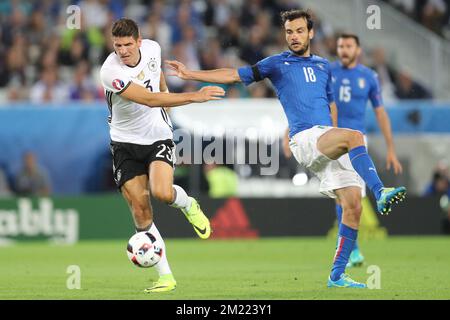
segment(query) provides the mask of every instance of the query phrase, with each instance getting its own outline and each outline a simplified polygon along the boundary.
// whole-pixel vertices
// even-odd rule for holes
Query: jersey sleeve
[[[257,62],[254,66],[245,66],[238,69],[238,71],[240,78],[245,85],[250,85],[251,83],[260,81],[266,78],[270,78],[273,74],[275,69],[276,63],[276,56],[271,56]]]
[[[113,92],[119,94],[123,92],[131,83],[131,78],[124,74],[120,69],[111,67],[101,68],[100,75],[101,83],[105,89]]]
[[[370,76],[370,85],[369,98],[371,102],[373,108],[376,108],[383,105],[382,95],[381,92],[381,88],[379,82],[378,76],[376,72],[373,72]]]

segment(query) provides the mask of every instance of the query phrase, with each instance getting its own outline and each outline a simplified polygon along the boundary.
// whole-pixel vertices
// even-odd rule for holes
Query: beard
[[[300,49],[296,50],[293,49],[291,45],[289,45],[289,49],[294,53],[297,55],[302,56],[309,48],[309,42],[308,42],[304,44]]]
[[[351,56],[347,56],[340,58],[340,59],[345,66],[347,66],[351,64],[356,61],[357,57],[356,53],[355,55]],[[344,64],[344,60],[345,58],[345,62]]]

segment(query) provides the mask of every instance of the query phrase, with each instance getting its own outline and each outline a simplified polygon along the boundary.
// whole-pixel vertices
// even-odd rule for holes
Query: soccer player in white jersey
[[[164,242],[153,221],[153,214],[149,198],[150,194],[156,199],[181,210],[187,218],[200,238],[207,239],[211,232],[209,220],[203,213],[195,199],[191,197],[179,186],[173,184],[174,156],[174,147],[171,121],[164,108],[185,105],[190,103],[221,99],[225,92],[222,88],[214,86],[204,87],[197,92],[183,93],[169,93],[161,67],[161,48],[157,42],[141,38],[137,24],[131,19],[123,18],[113,23],[112,32],[114,51],[107,58],[100,71],[101,80],[110,112],[109,118],[111,141],[110,147],[113,160],[114,180],[129,206],[134,220],[136,231],[148,231],[162,242],[164,255],[161,260],[155,267],[160,277],[146,292],[163,292],[175,289],[176,283],[168,263]]]

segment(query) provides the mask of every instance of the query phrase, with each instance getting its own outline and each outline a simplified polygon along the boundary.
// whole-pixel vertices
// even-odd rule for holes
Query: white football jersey
[[[102,84],[105,90],[105,95],[110,113],[109,121],[111,141],[124,142],[143,145],[149,145],[159,140],[173,139],[172,124],[166,111],[160,107],[149,107],[145,105],[139,104],[120,96],[120,93],[124,91],[132,82],[142,86],[153,92],[160,92],[161,60],[161,48],[157,42],[143,38],[140,50],[140,60],[136,66],[130,67],[124,64],[114,52],[110,54],[103,64],[100,71],[100,76]]]

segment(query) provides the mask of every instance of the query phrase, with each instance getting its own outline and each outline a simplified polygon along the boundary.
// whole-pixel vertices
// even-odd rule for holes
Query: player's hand
[[[170,76],[176,76],[184,80],[189,80],[188,74],[187,74],[189,70],[188,70],[184,64],[178,61],[174,60],[166,60],[165,63],[167,67],[171,70],[167,75]]]
[[[204,102],[212,100],[220,100],[225,95],[225,91],[223,88],[216,86],[205,86],[200,89],[200,90],[196,92],[196,98],[193,100],[196,102]]]
[[[395,174],[398,174],[403,172],[403,169],[401,164],[397,158],[395,152],[391,151],[389,152],[388,153],[386,159],[386,166],[387,170],[393,169]]]

